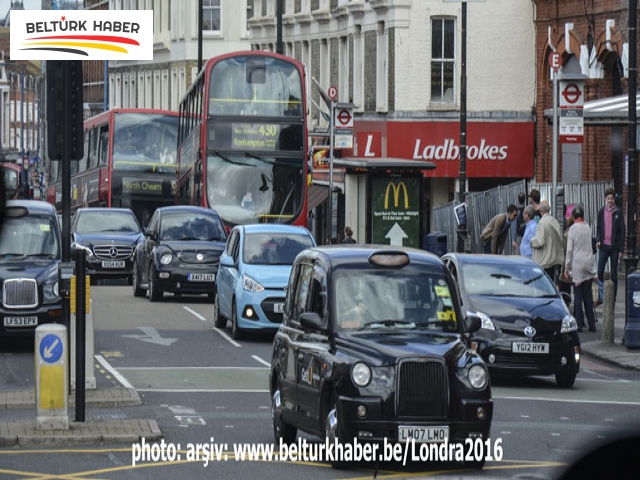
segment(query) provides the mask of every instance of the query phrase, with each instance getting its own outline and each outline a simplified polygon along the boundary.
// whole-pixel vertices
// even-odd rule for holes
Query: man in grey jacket
[[[532,259],[540,265],[554,282],[557,282],[557,276],[559,268],[564,263],[564,244],[562,230],[559,223],[550,213],[550,206],[548,200],[541,200],[540,207],[540,212],[542,216],[538,224],[535,236],[531,241],[532,253]]]

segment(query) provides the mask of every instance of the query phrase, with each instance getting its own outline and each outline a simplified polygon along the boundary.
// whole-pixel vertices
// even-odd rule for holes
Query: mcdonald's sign
[[[389,205],[389,194],[392,190],[393,194],[393,207],[398,209],[399,205],[400,195],[401,189],[404,194],[404,209],[407,210],[410,208],[409,203],[409,198],[405,182],[400,180],[397,184],[391,180],[386,187],[384,205],[384,209],[388,211]]]
[[[372,243],[380,244],[420,247],[421,203],[422,179],[420,175],[415,176],[389,177],[375,177],[371,179],[371,209]]]

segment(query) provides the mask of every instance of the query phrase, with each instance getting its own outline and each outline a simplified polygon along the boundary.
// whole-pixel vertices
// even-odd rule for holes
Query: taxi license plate
[[[189,281],[198,282],[214,282],[215,280],[215,274],[195,274],[189,273],[187,277],[188,282]]]
[[[284,309],[284,303],[275,303],[274,306],[274,313],[283,313]]]
[[[545,354],[549,354],[549,343],[520,342],[512,342],[512,352],[515,353]]]
[[[19,327],[38,326],[38,320],[36,316],[19,317],[15,317],[4,317],[4,327]]]
[[[125,266],[125,261],[123,260],[121,261],[102,261],[102,267],[105,268],[124,268]]]
[[[412,440],[418,443],[440,443],[445,442],[449,435],[449,426],[443,426],[429,427],[421,426],[398,426],[398,441],[403,442],[407,442]]]

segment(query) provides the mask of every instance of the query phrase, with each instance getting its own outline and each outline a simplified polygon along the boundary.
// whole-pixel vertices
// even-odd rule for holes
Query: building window
[[[436,18],[432,20],[432,44],[431,67],[431,102],[454,102],[454,78],[455,56],[455,23],[454,19]]]
[[[220,0],[203,0],[203,31],[214,31],[219,32],[221,23],[221,13]]]

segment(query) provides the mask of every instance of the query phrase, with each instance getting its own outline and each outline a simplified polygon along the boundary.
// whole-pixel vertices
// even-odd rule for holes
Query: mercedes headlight
[[[366,364],[362,362],[358,362],[352,366],[351,374],[352,380],[354,384],[360,387],[364,387],[368,385],[371,379],[371,368]]]
[[[473,388],[480,390],[484,389],[487,385],[488,379],[488,375],[487,371],[484,366],[478,364],[474,364],[469,368],[468,373],[468,378],[469,382]]]
[[[243,278],[243,289],[246,291],[256,293],[262,292],[264,289],[264,287],[253,279],[247,275],[243,275],[242,280]]]
[[[574,331],[577,331],[577,323],[575,319],[572,315],[566,315],[562,320],[561,329],[561,333],[566,333]]]
[[[163,253],[160,258],[160,263],[163,265],[169,265],[171,262],[173,258],[173,255],[170,253]]]
[[[481,328],[489,330],[496,330],[495,326],[489,316],[479,311],[474,313],[474,312],[467,311],[467,315],[476,315],[481,321]]]

